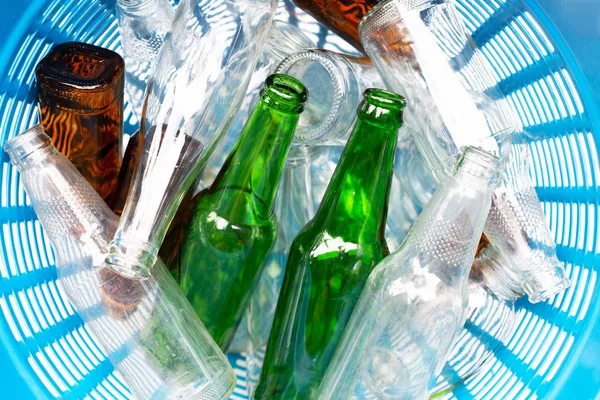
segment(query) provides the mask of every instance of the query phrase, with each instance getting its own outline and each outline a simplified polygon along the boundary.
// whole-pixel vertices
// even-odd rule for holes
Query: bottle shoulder
[[[277,225],[277,221],[272,210],[268,209],[262,200],[252,193],[244,190],[228,188],[220,189],[214,191],[209,188],[198,194],[192,215],[193,223],[202,221],[206,224],[211,223],[222,226],[226,223],[233,229],[240,229],[244,230],[255,229],[266,230],[275,229]]]
[[[468,276],[464,276],[460,273],[460,269],[444,263],[423,253],[412,254],[408,251],[401,250],[385,258],[378,264],[369,278],[367,286],[372,292],[378,293],[381,298],[394,298],[414,304],[427,303],[453,302],[457,299],[462,300],[463,295],[467,293]]]

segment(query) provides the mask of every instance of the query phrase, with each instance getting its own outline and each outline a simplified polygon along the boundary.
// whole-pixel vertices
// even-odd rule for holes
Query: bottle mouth
[[[108,268],[123,276],[133,279],[144,279],[150,276],[152,268],[158,259],[156,248],[150,244],[144,241],[131,238],[124,239],[118,238],[114,238],[110,244],[105,258],[104,265]]]
[[[456,165],[456,171],[466,172],[475,177],[489,182],[493,186],[498,183],[501,170],[502,162],[498,157],[480,148],[473,146],[466,146],[462,147],[462,153]]]
[[[504,300],[513,301],[524,295],[524,291],[520,283],[518,276],[504,264],[501,259],[498,259],[499,255],[493,246],[489,245],[482,250],[479,256],[474,263],[480,269],[487,287],[498,297]]]
[[[266,80],[261,96],[266,103],[275,105],[278,108],[283,111],[298,113],[302,112],[304,105],[308,98],[308,91],[301,81],[291,76],[284,74],[271,74]]]
[[[383,89],[374,88],[370,88],[365,90],[364,94],[364,98],[367,103],[380,107],[391,110],[401,111],[405,108],[406,104],[404,97],[396,93],[388,91]]]
[[[334,53],[323,50],[304,50],[290,55],[281,61],[277,67],[276,72],[288,74],[296,77],[306,84],[311,96],[306,103],[294,135],[294,142],[306,144],[336,141],[349,131],[356,118],[356,109],[360,102],[360,95],[356,90],[352,90],[353,83],[358,81],[350,64],[342,57]]]
[[[392,122],[400,127],[402,123],[402,111],[407,103],[401,95],[382,89],[368,88],[363,93],[363,101],[359,107],[358,114],[365,118],[368,115],[375,116],[376,119],[369,118],[373,124],[387,124]]]
[[[22,165],[27,159],[31,155],[42,149],[52,146],[51,138],[46,134],[41,124],[37,124],[6,142],[4,146],[4,150],[9,156],[14,165]]]

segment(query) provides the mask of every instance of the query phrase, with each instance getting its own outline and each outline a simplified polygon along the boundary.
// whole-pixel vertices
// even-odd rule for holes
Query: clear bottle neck
[[[443,180],[427,205],[416,221],[400,249],[426,254],[433,260],[427,267],[445,280],[448,285],[457,285],[460,280],[468,277],[491,202],[491,192],[501,164],[499,158],[475,148],[470,147],[464,149],[454,174]]]
[[[50,154],[58,151],[52,144],[50,137],[46,135],[41,124],[38,124],[8,141],[4,146],[4,150],[9,156],[13,164],[22,172],[31,165],[33,165]]]

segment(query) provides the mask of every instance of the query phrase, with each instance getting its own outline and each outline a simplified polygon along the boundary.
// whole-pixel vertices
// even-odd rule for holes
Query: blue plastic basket
[[[596,140],[600,139],[600,113],[594,96],[600,99],[600,1],[594,0],[458,0],[458,5],[475,40],[494,67],[497,81],[529,132],[533,157],[532,174],[558,248],[559,258],[564,262],[573,284],[570,289],[545,303],[532,305],[523,300],[517,304],[519,326],[513,338],[501,346],[486,369],[445,397],[449,398],[504,399],[522,398],[535,399],[592,399],[600,395],[600,329],[597,274],[600,267],[600,210],[599,206],[600,164]],[[118,399],[131,396],[55,283],[56,273],[51,249],[6,154],[1,151],[2,181],[0,201],[0,399],[71,398]],[[0,144],[37,122],[34,85],[34,67],[53,44],[73,40],[88,42],[118,50],[119,39],[114,12],[114,0],[0,0]],[[278,18],[300,25],[323,47],[346,52],[350,47],[285,0],[278,11]],[[240,380],[232,398],[245,399],[244,359],[239,356],[230,356]],[[137,122],[127,109],[126,133],[133,133]],[[475,332],[493,345],[497,340],[484,332]]]

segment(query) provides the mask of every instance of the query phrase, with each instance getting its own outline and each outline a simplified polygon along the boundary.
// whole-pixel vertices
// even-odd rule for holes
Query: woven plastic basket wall
[[[557,244],[559,257],[564,261],[573,284],[570,289],[545,303],[532,305],[523,300],[517,304],[519,325],[514,337],[500,346],[493,359],[482,372],[449,394],[447,398],[478,399],[548,398],[581,399],[596,398],[600,391],[600,334],[597,272],[600,267],[599,204],[600,166],[596,141],[600,139],[600,117],[594,95],[600,94],[600,13],[597,0],[538,0],[543,7],[531,0],[456,0],[474,39],[495,68],[496,78],[530,134],[533,163],[531,171]],[[0,399],[67,398],[122,399],[131,396],[55,283],[56,273],[51,249],[6,154],[1,151],[0,228]],[[54,44],[71,40],[83,41],[118,50],[119,39],[114,12],[114,0],[0,0],[0,145],[37,121],[34,85],[34,66]],[[294,7],[289,0],[282,1],[277,17],[302,26],[305,32],[313,35],[319,47],[348,52],[349,47]],[[245,399],[244,359],[239,356],[230,356],[240,381],[232,398]],[[129,116],[126,126],[126,133],[133,133],[137,122]],[[494,337],[477,332],[492,345],[497,341]]]

